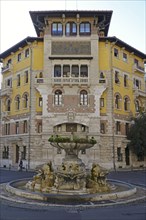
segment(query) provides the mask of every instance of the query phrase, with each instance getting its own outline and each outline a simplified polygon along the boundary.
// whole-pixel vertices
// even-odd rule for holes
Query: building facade
[[[97,162],[104,167],[112,169],[131,167],[138,167],[146,165],[145,158],[139,158],[130,151],[126,135],[130,126],[133,117],[135,117],[142,111],[146,110],[146,96],[144,63],[146,59],[146,55],[132,47],[116,37],[108,37],[108,31],[113,11],[31,11],[30,15],[38,37],[27,37],[6,51],[0,54],[0,58],[3,65],[2,72],[3,79],[0,97],[1,97],[1,135],[0,148],[1,166],[9,167],[18,165],[20,158],[22,158],[26,168],[34,168],[38,165],[45,163],[51,160],[55,166],[60,165],[64,156],[64,151],[59,151],[51,146],[47,139],[53,134],[65,136],[94,137],[98,142],[93,148],[80,152],[79,156],[89,168],[93,162]]]

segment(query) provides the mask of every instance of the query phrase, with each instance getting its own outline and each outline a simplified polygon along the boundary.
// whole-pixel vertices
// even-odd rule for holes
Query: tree
[[[127,137],[130,141],[129,146],[132,151],[136,154],[138,158],[142,158],[142,157],[146,156],[146,113],[143,113],[136,118],[134,118],[133,122],[129,130]]]

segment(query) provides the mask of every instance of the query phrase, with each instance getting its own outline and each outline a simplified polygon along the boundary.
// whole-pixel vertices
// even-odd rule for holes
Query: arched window
[[[20,96],[16,96],[15,100],[16,104],[16,110],[20,110]]]
[[[115,97],[115,107],[116,109],[120,109],[121,105],[121,99],[119,94],[118,93]]]
[[[61,90],[57,90],[55,91],[54,100],[54,104],[57,105],[62,105],[62,91]]]
[[[124,100],[124,110],[127,111],[129,110],[130,106],[129,107],[130,101],[128,97],[125,97]]]
[[[77,27],[76,23],[72,22],[68,22],[66,25],[66,36],[72,36],[77,34]]]
[[[23,96],[23,106],[24,108],[28,108],[28,94],[25,93]]]
[[[80,92],[80,105],[88,105],[88,95],[87,91],[83,90]]]

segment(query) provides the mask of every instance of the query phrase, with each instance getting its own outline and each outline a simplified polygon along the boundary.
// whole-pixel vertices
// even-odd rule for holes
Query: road
[[[0,220],[58,220],[114,220],[146,220],[146,206],[145,202],[113,206],[102,207],[86,209],[77,209],[73,207],[72,208],[62,207],[64,208],[52,207],[47,207],[45,208],[32,206],[25,204],[17,204],[19,203],[14,204],[11,202],[6,201],[2,201],[0,209]],[[108,177],[112,179],[116,179],[141,186],[146,187],[146,171],[121,171],[119,172],[111,172]],[[33,176],[35,174],[31,172],[26,172],[10,171],[1,169],[0,172],[0,182],[2,183],[16,179],[20,179]]]

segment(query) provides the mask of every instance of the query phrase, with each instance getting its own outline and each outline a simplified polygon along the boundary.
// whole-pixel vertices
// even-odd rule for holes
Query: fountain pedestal
[[[59,149],[59,150],[63,149],[66,153],[61,165],[57,169],[53,171],[51,162],[45,165],[40,169],[38,175],[34,176],[33,180],[27,184],[27,188],[35,190],[39,190],[45,192],[60,193],[80,194],[89,193],[104,192],[109,190],[109,186],[106,182],[105,176],[107,175],[107,172],[103,171],[101,167],[97,164],[93,164],[91,171],[87,173],[85,165],[79,157],[78,159],[78,154],[80,150],[85,150],[85,149],[93,147],[96,142],[93,137],[89,139],[73,139],[58,137],[51,137],[49,140],[52,146]]]

